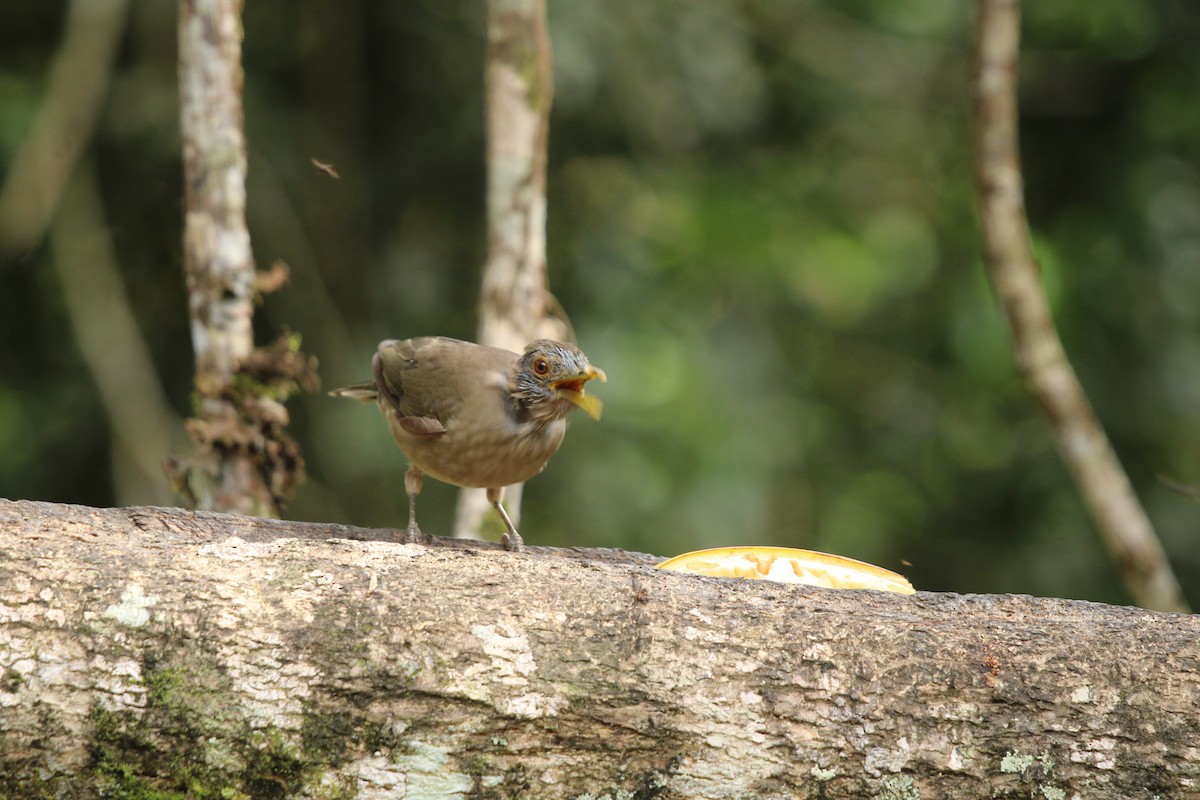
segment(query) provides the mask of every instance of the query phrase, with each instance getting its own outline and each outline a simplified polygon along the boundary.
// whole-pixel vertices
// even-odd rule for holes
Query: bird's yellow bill
[[[808,550],[767,546],[743,546],[705,549],[680,555],[658,564],[658,568],[708,576],[758,579],[842,589],[870,589],[911,595],[916,591],[909,581],[899,574],[855,559]]]
[[[600,420],[603,403],[596,397],[586,394],[584,386],[589,380],[595,379],[605,383],[607,379],[603,370],[595,367],[589,367],[589,371],[578,376],[556,381],[552,385],[555,392],[578,407],[594,419]]]

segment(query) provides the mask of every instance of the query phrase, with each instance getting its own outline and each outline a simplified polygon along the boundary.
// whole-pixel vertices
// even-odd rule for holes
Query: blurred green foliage
[[[584,350],[609,373],[602,424],[579,417],[551,467],[527,487],[522,529],[530,543],[625,547],[666,554],[717,544],[770,543],[822,549],[901,569],[922,589],[1028,593],[1127,601],[1039,415],[1014,370],[1005,327],[984,277],[970,181],[970,4],[938,0],[609,0],[550,3],[556,82],[549,174],[551,287],[569,311]],[[249,222],[260,267],[282,257],[294,270],[290,287],[268,298],[258,317],[262,341],[286,325],[319,357],[326,389],[365,378],[378,339],[435,333],[471,338],[483,250],[482,8],[480,3],[254,0],[245,9],[246,123],[250,147]],[[1193,605],[1200,605],[1199,507],[1156,477],[1200,485],[1200,5],[1180,0],[1028,3],[1021,71],[1023,156],[1035,243],[1068,352],[1163,539]],[[181,193],[173,2],[134,0],[99,129],[85,156],[95,164],[122,277],[170,401],[186,415],[192,365],[180,265]],[[109,424],[75,342],[45,243],[0,265],[0,495],[103,505],[129,501],[113,475]],[[374,410],[316,395],[289,403],[311,474],[288,511],[294,517],[390,527],[404,522],[403,461]],[[0,170],[6,171],[39,106],[62,29],[66,4],[42,1],[0,7]],[[421,520],[432,533],[449,529],[453,490],[428,483]],[[340,181],[314,168],[312,158],[335,165]]]

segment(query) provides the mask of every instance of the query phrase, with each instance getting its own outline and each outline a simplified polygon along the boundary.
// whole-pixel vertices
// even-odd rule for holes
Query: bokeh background
[[[1034,404],[1015,373],[1004,324],[985,279],[971,188],[970,97],[971,4],[949,0],[550,0],[556,91],[551,128],[548,237],[551,288],[569,311],[582,348],[609,373],[602,424],[579,416],[550,468],[526,487],[522,529],[529,543],[623,547],[664,554],[722,544],[769,543],[829,550],[901,570],[921,589],[1031,593],[1128,603]],[[442,0],[249,0],[245,10],[246,127],[249,141],[249,224],[260,269],[280,257],[293,268],[290,287],[267,298],[256,320],[263,343],[286,325],[319,360],[324,389],[365,378],[378,339],[435,333],[472,338],[483,251],[483,4]],[[1200,506],[1160,479],[1200,485],[1200,4],[1184,0],[1027,2],[1021,75],[1023,160],[1036,249],[1067,349],[1163,540],[1193,606],[1200,605]],[[173,502],[151,465],[189,448],[178,421],[190,412],[191,355],[181,269],[182,192],[176,83],[175,2],[130,0],[99,117],[46,235],[4,253],[0,268],[0,496],[100,505]],[[310,476],[286,511],[290,517],[389,527],[404,522],[403,463],[375,410],[318,394],[289,403]],[[46,95],[67,16],[67,2],[0,3],[0,178],[8,177]],[[427,532],[450,529],[454,490],[429,483],[420,511]],[[133,408],[134,437],[115,435],[123,409]],[[311,158],[335,165],[340,181],[314,168]],[[107,395],[98,388],[97,363],[109,373]]]

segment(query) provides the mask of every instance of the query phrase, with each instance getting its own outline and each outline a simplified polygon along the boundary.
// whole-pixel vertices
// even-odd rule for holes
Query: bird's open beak
[[[587,370],[577,375],[555,381],[550,385],[554,392],[578,407],[594,419],[599,421],[603,403],[599,399],[586,393],[584,386],[590,380],[595,379],[605,383],[607,379],[603,370],[596,367],[589,366]]]

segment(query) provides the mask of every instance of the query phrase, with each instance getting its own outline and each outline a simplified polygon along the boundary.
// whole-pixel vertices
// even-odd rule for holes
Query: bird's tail
[[[362,402],[375,402],[377,397],[377,389],[375,383],[360,383],[330,391],[329,395],[335,397],[341,397],[358,400]]]

